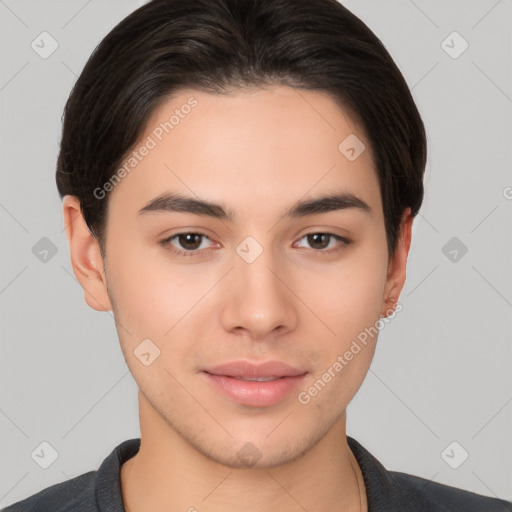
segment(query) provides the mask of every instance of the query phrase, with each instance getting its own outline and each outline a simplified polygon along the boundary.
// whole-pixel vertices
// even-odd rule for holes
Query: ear
[[[69,245],[73,271],[84,291],[84,299],[90,307],[98,311],[110,311],[112,307],[107,290],[103,259],[102,259],[98,241],[95,236],[91,234],[82,214],[80,202],[76,196],[66,195],[63,199],[63,210],[64,224]]]
[[[406,264],[411,242],[413,218],[411,214],[411,209],[408,208],[404,210],[401,220],[399,236],[396,249],[394,255],[388,260],[388,267],[383,299],[383,308],[381,312],[382,316],[389,316],[394,309],[404,285],[406,276]]]

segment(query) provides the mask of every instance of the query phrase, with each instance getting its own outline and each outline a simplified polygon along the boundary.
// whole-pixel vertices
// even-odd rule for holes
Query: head
[[[423,123],[403,77],[379,39],[361,21],[335,0],[153,0],[124,19],[99,44],[79,77],[65,107],[62,139],[56,174],[59,193],[64,199],[64,213],[74,271],[83,287],[87,304],[98,310],[113,310],[123,353],[153,419],[178,434],[207,457],[234,466],[245,464],[238,453],[251,442],[261,455],[258,465],[273,465],[295,458],[319,441],[340,418],[365,377],[378,339],[374,333],[362,344],[360,334],[378,323],[380,314],[392,311],[403,287],[413,219],[422,204],[426,141]],[[236,360],[259,362],[281,360],[302,373],[295,390],[274,403],[262,405],[242,403],[217,392],[206,370]],[[290,410],[290,419],[272,430]],[[338,358],[351,350],[350,360]]]

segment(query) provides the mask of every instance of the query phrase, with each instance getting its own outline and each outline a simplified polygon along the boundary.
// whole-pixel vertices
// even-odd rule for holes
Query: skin
[[[82,286],[87,304],[98,311],[113,311],[123,354],[138,387],[141,440],[140,452],[122,466],[121,481],[124,503],[129,512],[189,510],[227,511],[243,509],[247,511],[367,510],[364,486],[360,497],[357,478],[364,481],[346,440],[346,407],[358,390],[370,366],[377,340],[377,335],[306,405],[300,404],[295,391],[276,405],[256,407],[241,405],[219,394],[200,372],[206,367],[240,359],[255,361],[279,360],[308,371],[300,390],[307,390],[349,347],[358,334],[377,323],[381,313],[390,313],[403,288],[413,220],[408,209],[403,212],[401,233],[394,257],[389,259],[380,191],[370,145],[362,128],[325,93],[277,86],[219,94],[183,90],[156,109],[140,142],[192,96],[199,104],[110,192],[105,262],[101,257],[97,241],[88,231],[75,196],[64,197],[63,210],[73,269]],[[167,212],[138,215],[138,209],[163,192],[177,192],[222,204],[237,216],[233,222],[190,213]],[[283,218],[283,212],[295,202],[344,189],[355,194],[371,206],[371,214],[353,208],[315,214],[291,220]],[[186,251],[177,238],[165,247],[159,241],[185,231],[206,233],[195,256],[172,254],[169,247]],[[366,150],[354,161],[349,161],[337,147],[351,133],[366,143]],[[147,337],[160,349],[160,356],[147,367],[134,355],[134,349]],[[251,235],[264,250],[250,265],[236,253],[236,247]],[[304,235],[315,233],[333,233],[352,240],[347,246],[329,237],[324,244],[340,250],[329,254]],[[251,442],[261,455],[253,466],[246,466],[236,452]]]

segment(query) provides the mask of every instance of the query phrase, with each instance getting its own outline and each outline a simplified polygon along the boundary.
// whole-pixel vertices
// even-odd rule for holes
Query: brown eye
[[[162,245],[172,253],[179,255],[189,256],[193,256],[201,254],[203,250],[208,248],[208,241],[212,242],[209,237],[203,233],[187,232],[182,232],[174,235],[160,242]]]
[[[187,233],[185,234],[181,234],[177,235],[177,240],[181,248],[188,250],[196,250],[201,244],[201,239],[202,235],[195,233]]]
[[[346,245],[350,244],[350,240],[340,236],[330,233],[316,232],[318,233],[310,233],[303,236],[301,240],[305,239],[309,247],[319,253],[328,253],[335,252],[342,249]]]
[[[324,249],[328,246],[330,241],[331,235],[323,233],[315,233],[307,235],[308,242],[312,248],[317,249]]]

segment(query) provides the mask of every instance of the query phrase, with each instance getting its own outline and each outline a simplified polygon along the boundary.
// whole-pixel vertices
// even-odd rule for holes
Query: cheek
[[[111,260],[116,262],[115,266],[109,265],[109,286],[115,308],[115,313],[120,341],[125,354],[133,354],[133,350],[145,339],[151,339],[165,356],[166,347],[172,346],[173,352],[177,353],[186,348],[187,338],[196,339],[191,332],[204,326],[204,322],[196,321],[197,317],[202,315],[203,297],[218,279],[216,275],[199,270],[198,266],[174,265],[165,256],[165,249],[149,250],[141,245],[140,250],[132,244],[130,251],[124,250],[122,241],[111,252]],[[183,335],[186,330],[189,336]]]
[[[323,323],[316,321],[309,326],[309,337],[318,341],[315,350],[318,356],[312,369],[312,375],[299,398],[300,404],[310,404],[314,408],[305,410],[309,414],[319,414],[329,416],[347,406],[361,385],[371,364],[374,354],[379,332],[379,323],[386,268],[379,258],[359,257],[356,262],[328,276],[322,276],[314,292],[308,298]],[[325,332],[324,336],[319,336],[319,332]]]
[[[164,324],[172,321],[168,311],[163,315],[165,307],[166,297],[172,298],[178,291],[172,287],[172,280],[164,278],[154,257],[135,243],[128,243],[129,236],[119,237],[111,236],[111,246],[106,250],[109,256],[107,276],[110,290],[116,310],[116,320],[125,328],[120,330],[121,341],[127,342],[132,337],[131,344],[145,338],[160,337],[164,331]]]
[[[350,339],[357,336],[361,331],[375,323],[379,318],[382,305],[382,295],[385,284],[387,267],[385,252],[376,244],[367,244],[350,253],[336,263],[318,266],[313,270],[308,270],[297,276],[298,288],[297,296],[301,297],[315,315],[315,329],[320,329],[329,337],[336,341],[335,346],[339,349]]]

